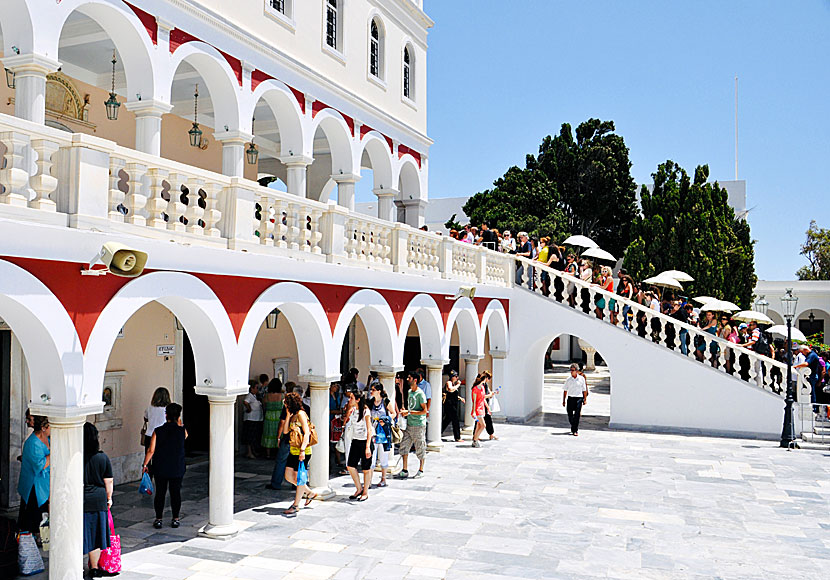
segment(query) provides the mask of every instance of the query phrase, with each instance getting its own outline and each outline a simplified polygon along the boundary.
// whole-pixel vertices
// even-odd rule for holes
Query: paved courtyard
[[[385,489],[371,491],[369,501],[355,504],[345,498],[354,491],[348,476],[332,480],[338,499],[314,504],[291,519],[281,515],[289,496],[265,490],[271,462],[237,460],[236,518],[245,529],[234,539],[226,542],[193,537],[206,518],[206,464],[191,467],[186,478],[182,529],[152,530],[151,500],[138,497],[135,485],[121,486],[114,501],[125,551],[123,580],[178,579],[278,579],[429,578],[501,580],[512,578],[616,578],[649,579],[818,578],[830,575],[830,451],[816,449],[787,452],[771,442],[608,431],[600,415],[585,423],[578,438],[568,435],[563,414],[549,412],[533,426],[496,425],[500,440],[483,444],[481,450],[447,442],[442,453],[429,453],[426,478],[392,483]],[[601,382],[589,402],[600,408],[608,387]]]

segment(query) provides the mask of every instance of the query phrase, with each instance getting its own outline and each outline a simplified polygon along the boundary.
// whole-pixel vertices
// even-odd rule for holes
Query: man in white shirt
[[[588,390],[585,378],[580,372],[577,364],[571,364],[570,369],[570,376],[565,380],[563,395],[563,404],[566,408],[571,429],[572,435],[578,436],[578,429],[582,406],[587,403]]]
[[[259,448],[262,435],[264,416],[262,404],[257,397],[258,386],[255,382],[249,387],[249,391],[243,400],[243,404],[245,409],[243,419],[243,442],[247,447],[246,457],[250,459],[256,458],[256,452]]]

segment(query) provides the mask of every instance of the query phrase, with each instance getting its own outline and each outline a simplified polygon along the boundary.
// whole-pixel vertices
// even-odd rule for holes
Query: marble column
[[[442,446],[441,434],[442,418],[442,398],[443,378],[442,374],[443,368],[449,361],[422,360],[421,363],[425,365],[427,370],[427,377],[432,389],[432,396],[426,433],[427,447],[429,451],[440,451]]]
[[[336,496],[329,484],[329,456],[330,424],[329,393],[330,381],[308,380],[311,391],[311,420],[316,428],[319,443],[313,447],[309,467],[309,485],[314,493],[318,493],[318,499],[328,499]]]
[[[135,147],[137,151],[156,156],[161,156],[161,142],[162,116],[172,111],[172,105],[155,100],[130,101],[124,104],[127,109],[135,114],[136,132],[136,138]]]
[[[214,133],[214,139],[222,144],[222,173],[227,176],[234,177],[243,177],[246,162],[245,153],[245,148],[251,141],[253,136],[238,130],[227,130]]]
[[[396,221],[396,214],[397,212],[394,203],[395,198],[398,196],[399,192],[394,189],[384,189],[374,188],[373,193],[378,197],[378,218],[384,220],[392,222]]]
[[[223,539],[235,536],[239,530],[234,521],[234,410],[237,396],[233,394],[208,394],[210,411],[209,474],[209,517],[207,525],[200,530],[199,534],[210,538]]]
[[[82,580],[83,526],[83,427],[87,416],[67,417],[48,416],[51,428],[50,481],[50,547],[48,571],[50,580]]]
[[[286,187],[288,193],[304,198],[307,197],[307,168],[313,162],[313,158],[304,156],[283,156],[278,159],[285,165],[287,174],[286,179]]]
[[[350,211],[355,211],[355,188],[356,182],[360,180],[360,175],[350,174],[331,175],[333,180],[337,183],[338,191],[338,205],[346,208]]]
[[[472,387],[479,372],[479,362],[481,357],[475,356],[470,357],[464,357],[465,363],[465,392],[464,396],[465,400],[464,411],[464,430],[472,432],[474,421],[471,413],[473,408],[472,393]]]
[[[45,109],[46,75],[55,71],[60,67],[60,63],[47,57],[36,54],[11,54],[3,57],[3,66],[15,73],[15,116],[24,119],[41,124],[45,123]],[[11,35],[11,30],[6,32]]]

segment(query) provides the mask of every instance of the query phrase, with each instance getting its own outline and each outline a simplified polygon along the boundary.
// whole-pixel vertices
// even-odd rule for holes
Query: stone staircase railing
[[[541,274],[545,271],[551,278],[549,294],[546,298],[581,311],[587,316],[592,316],[672,350],[700,364],[710,365],[714,369],[781,396],[785,395],[786,375],[786,365],[703,331],[699,328],[679,321],[639,303],[604,290],[597,286],[523,257],[511,256],[516,262],[516,267],[522,270],[515,282],[521,280],[521,286],[542,296]],[[804,375],[793,373],[799,389]],[[630,311],[632,315],[630,324],[623,321]],[[599,308],[597,302],[604,298],[603,308]]]

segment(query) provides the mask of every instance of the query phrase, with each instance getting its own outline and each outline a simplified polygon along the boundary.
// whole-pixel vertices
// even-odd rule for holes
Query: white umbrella
[[[563,243],[567,245],[578,247],[587,248],[598,248],[598,244],[589,238],[585,236],[581,235],[573,235],[565,239]]]
[[[700,311],[728,312],[733,312],[740,309],[740,307],[731,302],[717,299],[713,299],[702,304]]]
[[[766,330],[766,332],[786,339],[787,335],[787,327],[784,325],[774,325]],[[791,337],[793,341],[807,342],[807,339],[803,332],[796,328],[792,327],[791,330]]]
[[[659,275],[643,280],[643,283],[664,288],[668,288],[676,290],[682,290],[682,286],[680,282],[673,278],[659,274]]]
[[[706,304],[713,301],[717,300],[716,298],[708,296],[700,296],[692,298],[692,300],[702,305]]]
[[[608,252],[597,247],[587,249],[587,250],[582,253],[582,257],[588,257],[607,262],[616,263],[616,258]]]
[[[693,282],[695,279],[688,274],[684,272],[677,270],[669,270],[661,273],[660,276],[668,276],[680,282]]]
[[[733,319],[745,322],[749,322],[754,321],[760,324],[775,324],[768,316],[759,312],[750,310],[745,310],[747,311],[742,311],[732,316]]]

